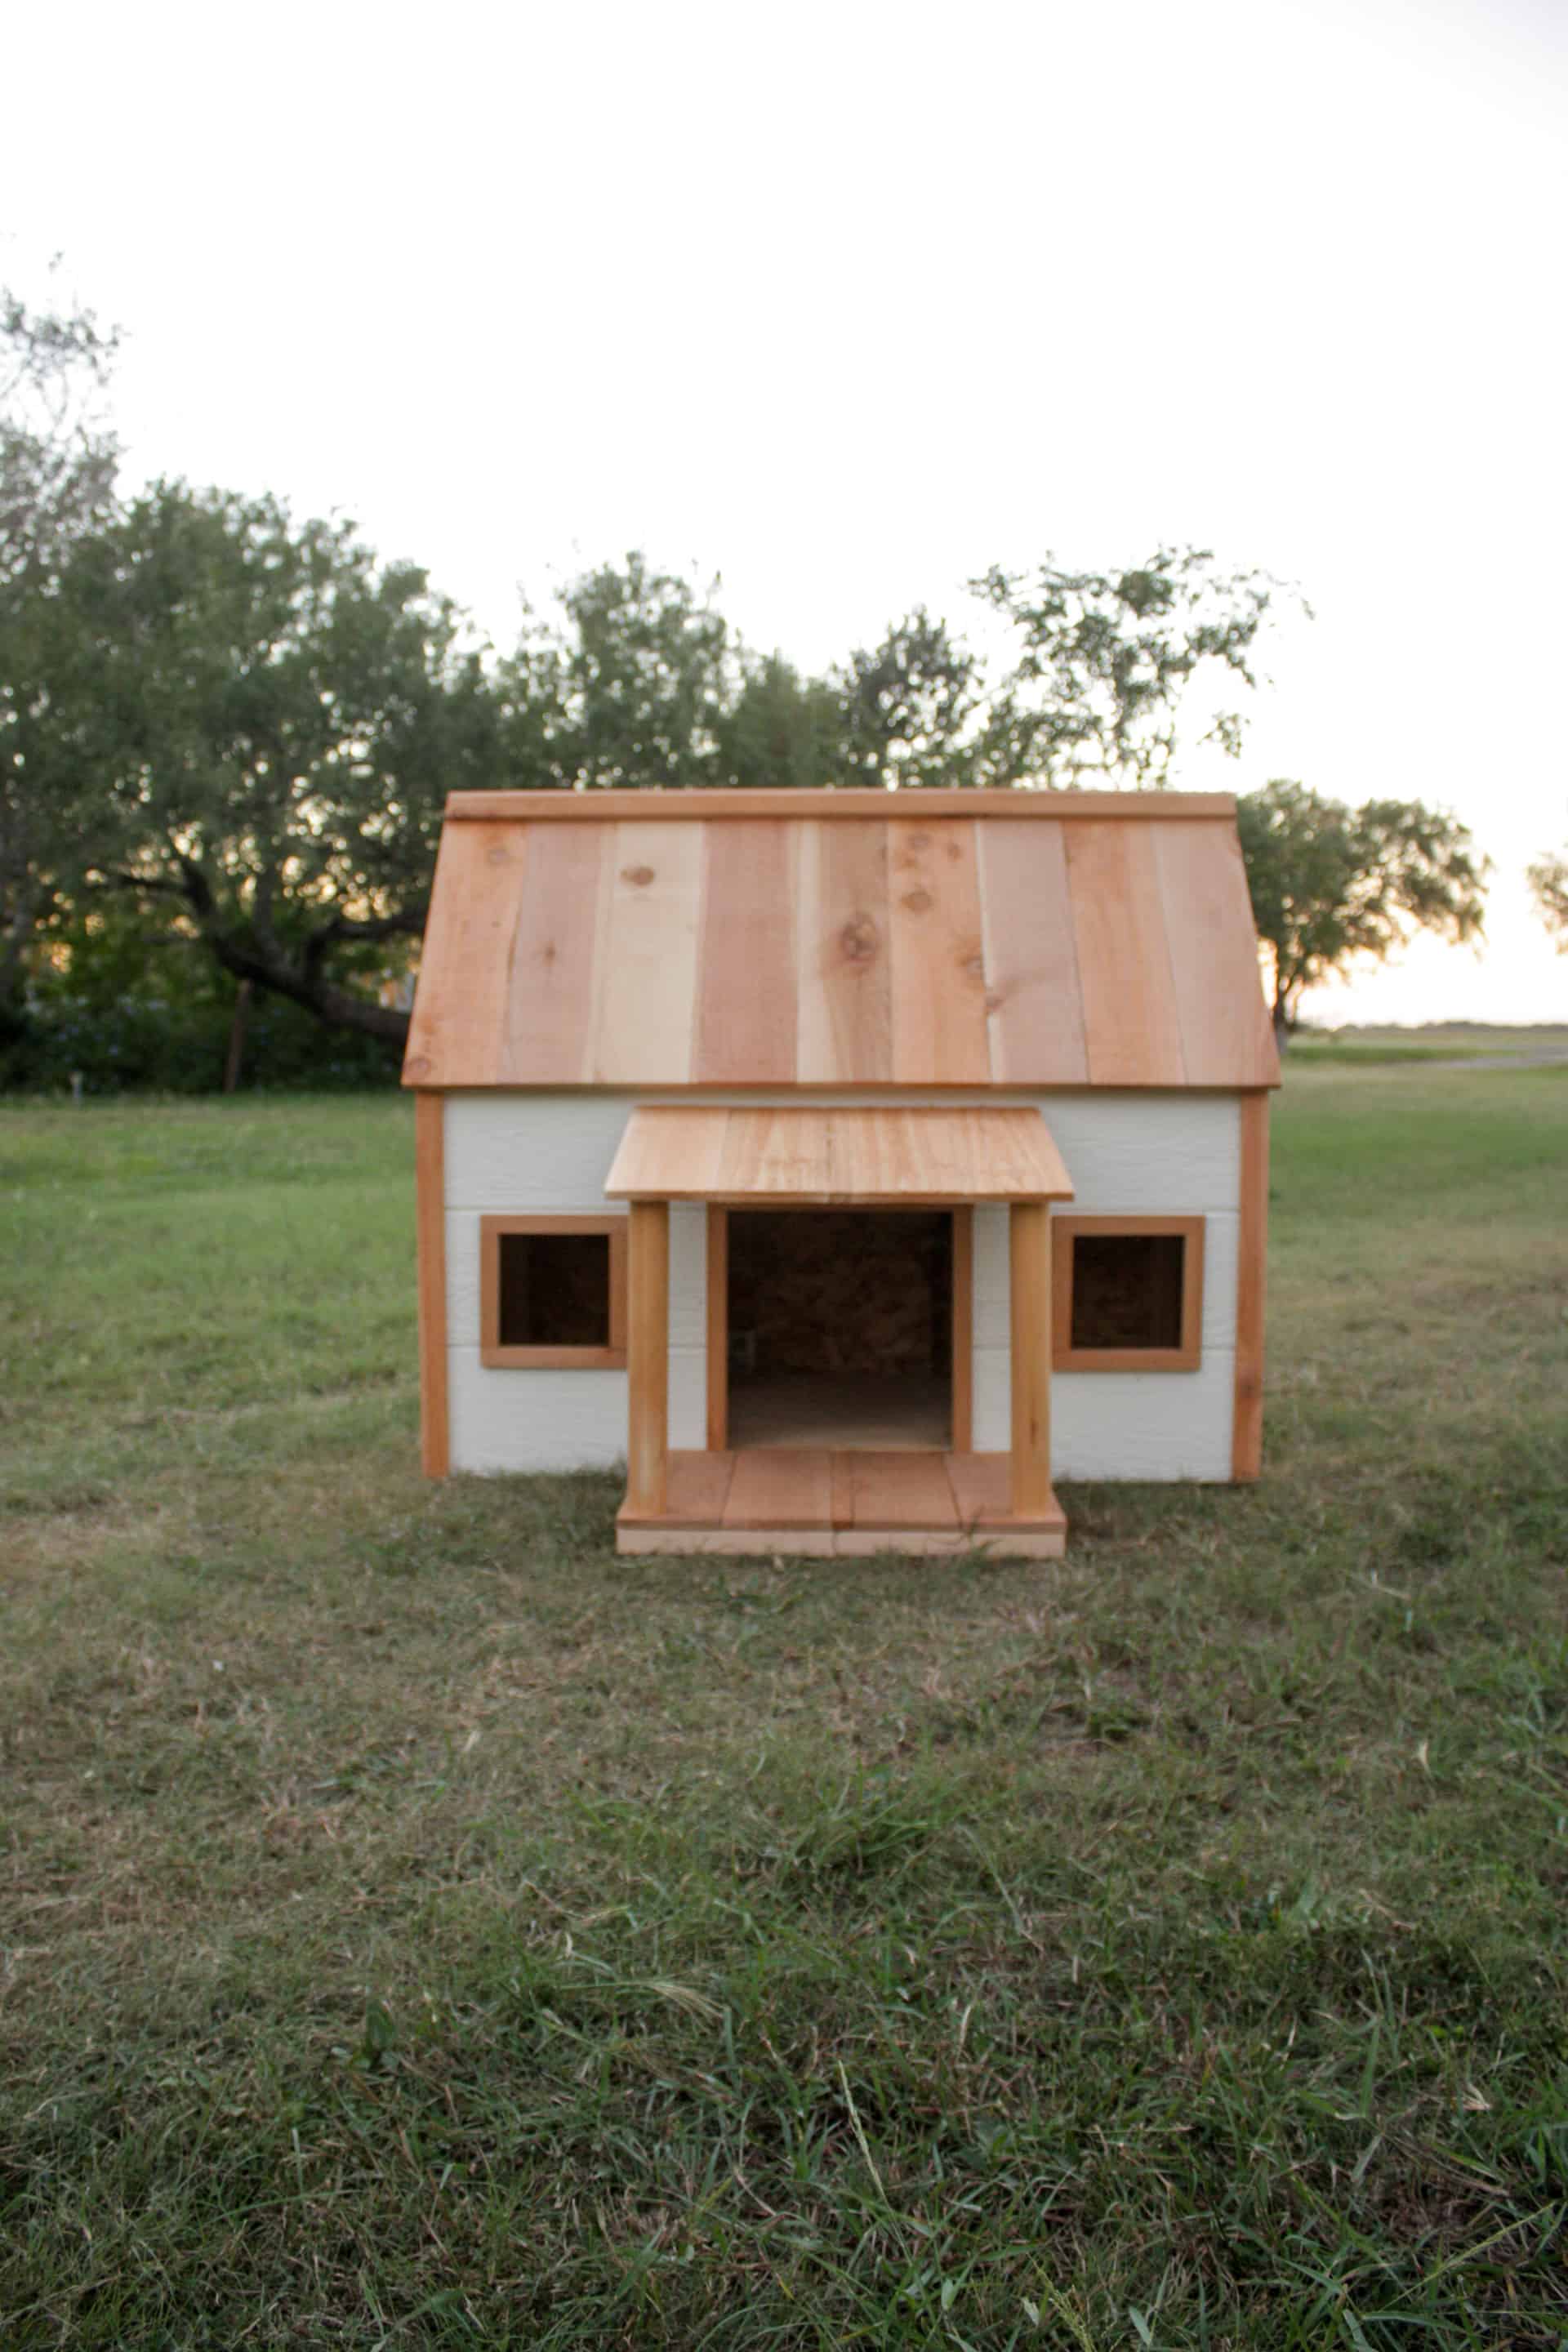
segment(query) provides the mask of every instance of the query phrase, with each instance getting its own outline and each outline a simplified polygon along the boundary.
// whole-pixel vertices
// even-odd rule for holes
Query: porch
[[[628,1496],[617,1517],[617,1550],[622,1553],[795,1554],[850,1557],[892,1549],[922,1557],[984,1549],[999,1556],[1045,1559],[1063,1555],[1067,1519],[1048,1484],[1040,1507],[1021,1517],[1013,1510],[1011,1459],[1006,1454],[761,1446],[730,1451],[671,1451],[667,1456],[663,1507],[650,1507]]]
[[[1012,1108],[638,1108],[629,1122],[605,1190],[628,1202],[628,1493],[616,1525],[620,1552],[780,1551],[833,1556],[879,1551],[954,1552],[983,1543],[1018,1557],[1059,1557],[1066,1524],[1048,1475],[1051,1337],[1050,1202],[1072,1198],[1071,1181],[1037,1111]],[[772,1443],[732,1444],[727,1402],[727,1212],[952,1211],[952,1322],[969,1331],[972,1266],[968,1211],[983,1201],[1009,1208],[1011,1448],[1004,1454],[972,1451],[967,1344],[945,1349],[952,1400],[946,1446],[908,1443],[896,1448],[871,1443],[859,1407],[837,1428],[822,1413],[805,1424],[814,1442],[792,1444],[774,1418]],[[706,1203],[710,1221],[707,1447],[700,1452],[668,1447],[669,1210],[675,1201]],[[862,1312],[868,1282],[839,1294],[846,1322]]]

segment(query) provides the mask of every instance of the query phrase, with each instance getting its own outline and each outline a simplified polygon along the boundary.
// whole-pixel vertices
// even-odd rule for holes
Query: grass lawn
[[[1568,2324],[1568,1087],[1562,1068],[1500,1073],[1293,1067],[1277,1117],[1267,1476],[1257,1489],[1071,1488],[1066,1562],[616,1562],[611,1479],[422,1483],[416,1473],[410,1110],[402,1099],[15,1110],[0,1116],[0,2345],[38,2347],[1562,2347]]]

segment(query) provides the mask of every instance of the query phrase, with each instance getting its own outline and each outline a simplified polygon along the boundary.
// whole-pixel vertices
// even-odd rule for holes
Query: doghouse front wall
[[[1214,1093],[1086,1092],[1024,1097],[1042,1109],[1075,1183],[1074,1214],[1203,1214],[1206,1221],[1203,1361],[1195,1372],[1054,1374],[1052,1381],[1052,1471],[1060,1478],[1228,1479],[1231,1469],[1240,1149],[1239,1097]],[[515,1472],[612,1465],[626,1457],[628,1389],[624,1370],[489,1370],[479,1362],[479,1217],[485,1213],[620,1213],[602,1191],[631,1109],[655,1094],[495,1092],[448,1095],[444,1101],[450,1460],[453,1470]],[[699,1205],[675,1204],[670,1229],[669,1444],[679,1450],[705,1444],[706,1211]],[[975,1211],[973,1446],[1005,1452],[1009,1440],[1007,1211],[982,1206]],[[811,1097],[815,1103],[994,1103],[999,1097],[909,1094]],[[758,1096],[703,1096],[702,1101],[763,1102]]]

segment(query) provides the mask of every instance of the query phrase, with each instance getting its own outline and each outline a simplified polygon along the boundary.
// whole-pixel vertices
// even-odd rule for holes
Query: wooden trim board
[[[628,1291],[628,1485],[626,1508],[657,1518],[666,1508],[668,1453],[669,1212],[665,1202],[635,1203],[630,1211]]]
[[[1243,1094],[1239,1104],[1241,1159],[1232,1476],[1236,1481],[1254,1481],[1261,1475],[1263,1399],[1265,1363],[1265,1306],[1269,1151],[1269,1097],[1264,1092]]]
[[[422,1466],[426,1476],[445,1477],[450,1467],[447,1303],[445,1168],[444,1163],[444,1097],[423,1090],[416,1095],[416,1151],[417,1289],[420,1374]]]
[[[1235,818],[1236,796],[1223,793],[1063,792],[1021,787],[1016,790],[936,789],[893,793],[880,788],[716,790],[602,789],[542,791],[479,790],[449,793],[444,810],[447,821],[561,821],[675,820],[906,818],[920,823],[940,818],[1039,817],[1060,821],[1076,818],[1197,819]]]
[[[973,1212],[966,1205],[952,1211],[952,1300],[951,1323],[952,1378],[951,1451],[968,1454],[973,1443]]]
[[[1037,1517],[1051,1501],[1050,1471],[1051,1283],[1052,1229],[1049,1211],[1044,1202],[1015,1203],[1009,1215],[1011,1428],[1011,1516],[1021,1520]]]
[[[1053,1319],[1052,1361],[1055,1370],[1065,1372],[1106,1372],[1191,1371],[1200,1368],[1202,1349],[1205,1223],[1204,1216],[1092,1216],[1061,1215],[1054,1220],[1058,1268]],[[1184,1242],[1180,1344],[1173,1349],[1074,1349],[1072,1341],[1074,1246],[1079,1235],[1182,1236]]]
[[[706,1438],[710,1453],[722,1453],[728,1445],[729,1394],[728,1371],[729,1328],[728,1300],[729,1255],[728,1209],[710,1203],[707,1213],[706,1374]]]

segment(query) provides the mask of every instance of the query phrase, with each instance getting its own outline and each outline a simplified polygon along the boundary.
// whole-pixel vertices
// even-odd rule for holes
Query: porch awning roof
[[[684,1106],[640,1108],[633,1112],[605,1186],[606,1196],[635,1201],[693,1201],[750,1205],[800,1203],[889,1205],[1071,1200],[1072,1182],[1042,1116],[1032,1108],[727,1108]]]

